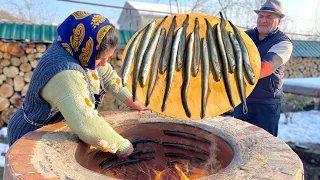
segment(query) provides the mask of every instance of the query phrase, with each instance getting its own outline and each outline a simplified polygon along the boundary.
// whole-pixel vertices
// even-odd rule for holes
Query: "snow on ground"
[[[320,111],[313,110],[311,111],[307,111],[291,113],[288,113],[289,117],[293,118],[285,124],[286,121],[285,114],[282,113],[279,122],[278,137],[282,139],[283,141],[288,142],[295,142],[304,143],[302,142],[311,143],[320,143]],[[8,150],[9,146],[6,144],[0,143],[0,167],[4,167],[5,161],[5,154]],[[0,129],[0,136],[7,136],[7,128],[5,127]]]
[[[8,137],[7,136],[7,128],[5,127],[3,128],[1,128],[0,131],[0,136]]]
[[[8,144],[0,143],[0,167],[4,167],[5,163],[5,154],[8,150],[9,149],[9,145]],[[7,128],[5,127],[3,128],[1,128],[0,131],[0,136],[3,137],[7,137]]]
[[[289,124],[285,124],[286,119],[285,118],[285,114],[282,113],[280,119],[278,130],[278,137],[285,141],[286,142],[298,142],[302,143],[304,142],[309,143],[307,142],[314,143],[320,143],[320,111],[313,110],[311,111],[306,111],[302,112],[290,113],[289,114],[292,118],[293,119],[287,123]]]
[[[9,147],[9,145],[7,144],[0,143],[0,154],[1,152],[0,161],[0,167],[4,167],[5,163],[5,154],[3,153],[6,153],[8,151]]]

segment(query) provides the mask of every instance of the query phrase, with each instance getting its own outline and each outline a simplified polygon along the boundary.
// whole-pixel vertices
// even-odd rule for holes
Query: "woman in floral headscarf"
[[[132,108],[138,110],[143,110],[146,108],[137,101],[132,102],[132,97],[127,88],[121,86],[121,80],[112,68],[107,62],[108,58],[114,53],[118,40],[114,26],[102,15],[81,11],[77,11],[68,17],[58,28],[58,38],[42,56],[33,74],[22,108],[16,111],[10,120],[8,126],[8,137],[10,146],[18,139],[28,132],[33,131],[45,125],[55,123],[65,119],[68,125],[79,138],[85,142],[101,149],[106,152],[116,153],[120,158],[129,155],[133,150],[131,142],[119,135],[103,118],[98,115],[96,108],[101,101],[105,92],[105,89],[109,90],[112,94]]]

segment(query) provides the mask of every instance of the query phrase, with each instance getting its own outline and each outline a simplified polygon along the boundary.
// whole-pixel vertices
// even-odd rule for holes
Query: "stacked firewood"
[[[0,43],[0,127],[2,127],[4,123],[7,123],[10,118],[15,111],[22,106],[24,97],[26,94],[32,74],[32,72],[37,65],[39,59],[42,55],[45,50],[47,49],[48,45],[43,43],[31,43],[25,42],[7,41],[1,40]]]
[[[297,78],[316,77],[320,77],[320,59],[318,58],[301,58],[294,57],[292,56],[289,61],[289,62],[286,63],[285,72],[285,78]]]

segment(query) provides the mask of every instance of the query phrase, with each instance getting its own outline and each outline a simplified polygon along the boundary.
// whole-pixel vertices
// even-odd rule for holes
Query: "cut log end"
[[[32,68],[30,64],[28,63],[22,63],[20,66],[20,70],[23,72],[27,72],[31,71]]]
[[[47,48],[45,44],[37,44],[36,47],[37,52],[41,53],[45,52],[45,51]]]
[[[8,52],[12,55],[19,57],[20,57],[24,55],[24,51],[23,49],[18,42],[11,42],[8,47]]]
[[[7,98],[12,96],[14,92],[13,87],[10,85],[6,83],[5,83],[1,85],[0,90],[0,96],[3,98]]]
[[[10,102],[14,107],[19,108],[23,105],[23,100],[19,94],[17,93],[16,93],[10,98]]]
[[[9,66],[11,67],[4,67],[3,72],[4,75],[10,78],[14,78],[15,76],[19,74],[19,70],[18,68],[14,66]]]
[[[11,59],[11,54],[7,52],[3,54],[3,58],[8,60]]]
[[[4,67],[6,67],[10,65],[11,64],[9,60],[8,59],[4,59],[2,60],[0,65]]]
[[[20,92],[23,88],[25,84],[24,77],[20,76],[16,76],[14,79],[14,90]]]
[[[26,84],[21,91],[21,95],[23,98],[26,94],[29,87],[29,84]]]
[[[26,82],[30,82],[32,75],[32,71],[28,72],[24,74],[24,79]]]
[[[6,44],[4,42],[0,41],[0,51],[2,52],[6,52],[7,50]]]
[[[10,103],[8,99],[6,98],[0,97],[0,111],[2,111],[6,109],[10,106]]]
[[[21,64],[21,60],[20,59],[16,57],[12,57],[10,61],[13,66],[19,66]],[[23,55],[23,57],[24,57],[24,56]]]
[[[14,113],[17,109],[15,108],[8,108],[2,111],[0,117],[2,118],[0,118],[4,123],[8,124],[8,122]]]

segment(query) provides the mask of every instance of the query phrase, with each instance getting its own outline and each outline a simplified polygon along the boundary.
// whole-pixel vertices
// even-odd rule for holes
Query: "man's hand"
[[[142,111],[149,110],[149,108],[148,108],[143,105],[138,101],[137,100],[135,101],[132,100],[132,97],[127,98],[124,102],[127,106],[128,106],[132,108],[132,109]]]

